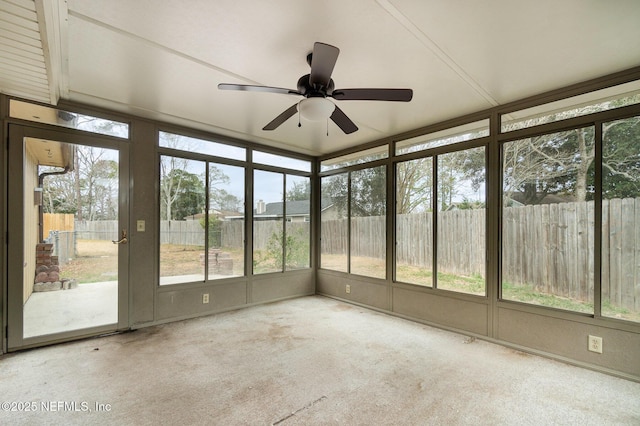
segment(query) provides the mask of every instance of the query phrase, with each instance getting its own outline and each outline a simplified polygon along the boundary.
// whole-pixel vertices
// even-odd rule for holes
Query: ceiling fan
[[[358,128],[335,103],[327,98],[332,98],[336,100],[363,100],[408,102],[412,99],[413,91],[409,89],[369,88],[335,89],[334,82],[331,77],[339,52],[339,48],[320,42],[316,42],[312,52],[308,54],[307,61],[311,68],[310,74],[303,75],[298,81],[297,90],[265,86],[251,85],[227,84],[223,83],[218,85],[218,89],[225,90],[267,92],[303,96],[303,99],[286,110],[265,126],[262,130],[274,130],[282,124],[297,112],[304,117],[310,120],[317,121],[331,119],[346,135],[355,132]]]

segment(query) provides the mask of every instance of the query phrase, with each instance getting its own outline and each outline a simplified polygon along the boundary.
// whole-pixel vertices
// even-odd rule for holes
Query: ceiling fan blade
[[[316,42],[314,45],[311,62],[311,70],[309,80],[312,87],[318,85],[318,86],[327,87],[330,81],[332,73],[340,51],[338,48],[324,43]]]
[[[331,96],[337,100],[354,100],[393,101],[408,102],[412,99],[413,91],[410,89],[379,89],[364,88],[360,89],[346,89],[334,90]]]
[[[223,90],[249,91],[260,92],[267,92],[274,93],[287,94],[302,95],[298,91],[291,89],[272,87],[266,86],[250,85],[228,84],[222,83],[218,85],[218,89]]]
[[[341,109],[336,106],[334,111],[330,117],[333,122],[346,134],[352,133],[358,130],[358,128],[346,115]]]
[[[273,120],[265,126],[262,130],[274,130],[282,124],[297,112],[297,103],[296,103],[279,115]]]

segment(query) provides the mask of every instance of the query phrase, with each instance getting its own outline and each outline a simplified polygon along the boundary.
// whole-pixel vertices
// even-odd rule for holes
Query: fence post
[[[58,231],[53,231],[54,238],[53,245],[54,243],[53,250],[54,255],[59,256],[59,238]]]

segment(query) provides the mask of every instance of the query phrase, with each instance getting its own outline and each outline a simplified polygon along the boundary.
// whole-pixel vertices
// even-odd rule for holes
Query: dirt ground
[[[63,277],[76,279],[79,283],[96,282],[114,279],[117,275],[117,254],[118,246],[110,241],[100,240],[77,240],[77,256],[61,268]],[[200,256],[205,253],[201,247],[172,245],[161,246],[160,259],[161,276],[176,276],[202,273],[203,267]],[[243,275],[243,267],[244,261],[242,252],[229,252],[234,262],[234,274]]]

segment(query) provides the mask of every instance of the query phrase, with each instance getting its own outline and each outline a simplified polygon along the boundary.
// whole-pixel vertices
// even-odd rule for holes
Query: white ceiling
[[[640,0],[542,0],[528,1],[506,0],[321,0],[188,0],[0,0],[0,91],[36,100],[55,103],[58,97],[313,155],[329,153],[532,95],[640,65]],[[260,129],[300,97],[269,93],[218,91],[218,83],[257,84],[295,89],[298,78],[310,71],[305,58],[317,40],[340,47],[340,55],[333,73],[336,88],[383,87],[413,88],[414,96],[410,103],[359,101],[335,101],[361,130],[346,136],[331,122],[326,136],[326,123],[304,122],[300,129],[294,116],[273,132]],[[33,25],[29,9],[37,11],[37,25],[42,43],[42,51],[33,53],[47,67],[44,89],[42,73],[28,80],[42,89],[36,94],[29,90],[29,83],[5,77],[17,73],[7,61],[7,45],[15,45],[15,25]]]

